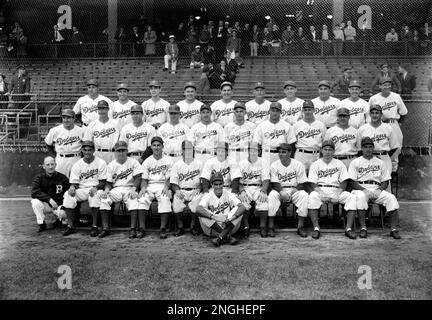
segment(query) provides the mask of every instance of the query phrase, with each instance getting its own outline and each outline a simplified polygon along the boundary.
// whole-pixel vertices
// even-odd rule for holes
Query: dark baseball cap
[[[391,78],[387,77],[384,77],[380,79],[380,85],[381,85],[388,82],[392,83],[392,82]]]
[[[287,86],[289,86],[297,88],[297,86],[295,82],[290,80],[289,81],[285,81],[283,86],[284,90]]]
[[[88,86],[92,85],[98,87],[98,85],[99,85],[97,80],[95,79],[90,79],[88,80],[86,85]]]
[[[156,80],[153,80],[149,82],[148,87],[156,87],[160,88],[161,87],[160,83]]]
[[[366,145],[373,145],[374,147],[374,144],[373,140],[369,137],[364,137],[363,139],[362,137],[361,144],[362,147]]]
[[[303,109],[308,108],[315,108],[313,102],[310,100],[305,100],[303,103]]]
[[[254,85],[254,89],[256,89],[260,88],[265,89],[264,83],[260,82],[258,82]]]
[[[169,35],[169,38],[175,38],[175,35]]]
[[[368,111],[377,110],[381,112],[382,112],[382,107],[380,105],[376,104],[371,106],[370,105],[370,110]]]
[[[292,149],[291,145],[287,143],[281,143],[278,147],[277,149],[279,150],[281,149],[291,151]]]
[[[223,176],[218,172],[216,173],[215,173],[211,176],[210,183],[212,184],[217,181],[219,181],[223,182],[224,180],[223,181]]]
[[[93,141],[87,140],[86,140],[82,142],[81,146],[82,148],[87,147],[92,147],[90,148],[95,149],[95,145]]]
[[[127,85],[128,84],[122,83],[117,86],[117,91],[122,89],[126,89],[125,90],[129,91],[129,89]]]
[[[62,109],[61,114],[62,116],[66,116],[73,117],[75,116],[75,112],[72,109],[68,108],[64,108],[66,109]]]
[[[360,88],[361,86],[359,82],[357,81],[359,80],[351,80],[349,84],[349,88],[354,87],[358,87]]]
[[[130,110],[132,114],[132,112],[138,112],[143,113],[143,109],[141,105],[133,105]]]
[[[159,143],[163,144],[163,139],[161,137],[157,136],[153,137],[151,140],[151,144],[153,144],[155,142],[161,142]]]
[[[327,146],[330,146],[334,151],[335,147],[334,143],[330,140],[325,140],[324,142],[323,140],[322,147],[323,148]]]
[[[190,81],[188,82],[184,85],[184,90],[185,90],[190,87],[195,89],[196,91],[196,84],[194,82]]]
[[[232,83],[228,81],[224,81],[220,86],[221,91],[223,87],[227,85],[231,87],[232,90],[233,86]]]
[[[337,113],[338,117],[340,115],[348,115],[349,117],[350,113],[350,112],[348,108],[342,107],[338,109],[337,108]]]
[[[108,102],[104,100],[102,100],[98,102],[97,107],[98,109],[103,108],[109,108]]]
[[[200,108],[200,112],[204,111],[205,110],[209,110],[210,112],[212,111],[210,106],[207,104],[202,104]]]
[[[114,150],[116,151],[121,150],[128,150],[128,147],[127,142],[123,141],[119,140],[121,141],[117,141],[114,146]]]
[[[168,111],[168,113],[180,113],[181,111],[180,112],[180,107],[177,105],[170,105]]]
[[[244,110],[246,110],[246,108],[245,104],[241,102],[237,102],[234,106],[233,110],[234,108],[234,110],[238,108],[240,108]]]
[[[318,87],[323,86],[325,86],[329,88],[331,87],[329,82],[327,80],[323,80],[319,82]]]
[[[270,105],[269,109],[270,109],[274,108],[280,110],[281,112],[282,108],[282,107],[280,103],[278,102],[272,102]]]

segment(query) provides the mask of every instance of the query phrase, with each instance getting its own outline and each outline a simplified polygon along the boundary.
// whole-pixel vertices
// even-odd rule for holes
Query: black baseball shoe
[[[275,229],[273,228],[269,228],[268,235],[270,237],[275,237]]]
[[[390,236],[391,236],[395,239],[401,239],[401,235],[400,237],[399,232],[398,230],[395,230],[390,232]]]
[[[348,230],[350,231],[345,231],[345,236],[349,238],[350,239],[356,240],[355,239],[357,238],[356,235],[353,230]]]
[[[193,227],[192,229],[191,227],[190,233],[194,236],[198,236],[200,233],[198,228],[197,227]]]
[[[260,234],[262,238],[268,237],[267,236],[267,231],[265,227],[261,228],[260,229]]]
[[[53,224],[53,228],[60,228],[62,227],[62,223],[58,218]]]
[[[139,228],[137,234],[137,238],[141,239],[142,238],[145,236],[145,230],[143,228]]]
[[[175,238],[176,237],[183,235],[185,233],[183,228],[179,228],[174,234]]]
[[[45,231],[47,228],[47,226],[45,222],[42,222],[44,223],[38,225],[39,227],[38,231],[37,232],[39,233]]]
[[[104,229],[98,236],[98,238],[103,238],[109,235],[110,231],[109,233],[109,230]]]
[[[63,236],[67,236],[71,234],[75,233],[75,229],[68,226],[64,232],[63,231]]]
[[[137,237],[136,230],[135,228],[131,228],[129,234],[129,239],[133,239]]]
[[[160,234],[160,239],[167,239],[167,234],[166,229],[161,229]]]
[[[221,245],[222,244],[222,240],[219,236],[215,238],[211,241],[215,247],[217,247]]]
[[[90,236],[93,237],[94,237],[98,236],[99,232],[98,233],[98,228],[96,227],[92,227],[90,232]]]
[[[245,227],[243,230],[243,237],[245,238],[249,238],[250,234],[250,229],[249,227]]]
[[[320,237],[320,230],[314,230],[312,237],[314,239],[319,239]]]
[[[161,70],[166,71],[169,69],[164,67],[164,68]]]
[[[308,236],[306,232],[305,232],[303,227],[297,229],[297,234],[301,237],[306,238]]]
[[[364,238],[363,239],[367,238],[367,230],[365,229],[361,229],[360,234],[360,238]]]

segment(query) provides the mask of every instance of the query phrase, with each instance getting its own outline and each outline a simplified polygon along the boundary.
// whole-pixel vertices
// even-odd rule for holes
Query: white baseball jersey
[[[186,140],[189,135],[190,129],[187,125],[183,123],[179,123],[175,125],[168,123],[164,123],[158,130],[157,135],[163,138],[164,144],[164,152],[168,154],[181,154],[182,150],[181,146],[183,141]]]
[[[127,142],[128,146],[128,152],[142,152],[146,150],[149,145],[150,147],[151,139],[156,135],[156,131],[153,126],[149,124],[144,122],[141,126],[136,127],[133,123],[128,124],[122,128],[120,135],[120,139],[119,140]]]
[[[170,179],[171,169],[173,164],[171,158],[166,156],[162,155],[162,158],[158,160],[152,155],[145,160],[142,165],[142,170],[143,172],[142,179],[147,179],[149,184],[156,183],[162,184],[166,182],[166,181]]]
[[[220,197],[217,197],[212,189],[208,193],[204,194],[204,195],[199,204],[199,205],[208,210],[215,215],[221,215],[223,214],[228,215],[230,211],[241,203],[240,201],[233,193],[224,191]]]
[[[114,103],[110,99],[104,96],[99,94],[94,100],[87,95],[79,98],[72,110],[77,114],[82,114],[82,122],[86,125],[93,121],[98,119],[98,112],[97,105],[99,101],[104,100],[107,102],[110,107],[109,116],[111,119],[112,115],[111,104]]]
[[[138,161],[132,158],[128,157],[125,163],[121,164],[116,160],[111,161],[108,165],[107,174],[107,182],[113,183],[113,187],[132,187],[134,179],[133,177],[139,175],[143,173],[142,168]]]
[[[95,187],[99,184],[99,180],[106,180],[108,174],[107,169],[107,165],[104,160],[96,156],[91,163],[86,163],[82,158],[72,166],[70,177],[70,184],[78,184],[80,188],[84,188]]]
[[[264,121],[268,119],[270,106],[271,102],[268,100],[264,100],[262,104],[258,104],[255,99],[254,99],[245,103],[248,120],[256,125],[257,125]]]
[[[253,122],[245,121],[241,126],[233,122],[227,124],[224,129],[225,138],[228,143],[231,150],[236,149],[247,149],[249,145],[253,138],[254,133],[256,126]]]
[[[279,183],[284,188],[295,187],[299,184],[304,183],[307,181],[305,169],[304,165],[300,162],[294,159],[290,159],[290,163],[287,167],[282,164],[280,160],[278,160],[271,164],[270,171],[270,177],[272,183]]]
[[[282,106],[282,109],[281,118],[286,121],[292,125],[298,121],[302,116],[302,109],[304,101],[304,100],[296,97],[294,101],[291,102],[284,98],[278,101]]]
[[[110,119],[105,123],[101,122],[99,119],[90,123],[87,128],[84,136],[84,140],[89,140],[94,142],[96,151],[99,149],[112,149],[115,143],[119,140],[120,132],[119,128],[119,124],[116,120]]]
[[[232,99],[229,103],[225,103],[223,100],[219,100],[214,102],[210,106],[212,110],[212,116],[215,122],[220,124],[223,128],[224,127],[229,123],[233,123],[234,105],[238,102]]]
[[[56,153],[63,154],[68,154],[79,153],[81,149],[81,142],[84,136],[84,129],[76,125],[70,130],[66,129],[63,124],[57,126],[50,129],[45,139],[45,143],[50,146],[54,145]]]
[[[197,123],[198,124],[193,125],[189,133],[189,141],[191,141],[195,148],[195,149],[200,151],[206,149],[215,149],[218,143],[224,141],[224,133],[223,129],[221,125],[212,121],[210,124],[206,125],[201,122]]]
[[[194,102],[190,103],[188,103],[185,99],[181,101],[176,104],[180,107],[180,122],[185,123],[190,129],[195,124],[199,123],[201,119],[200,118],[200,108],[203,104],[202,102],[198,100],[194,100]]]
[[[174,163],[171,170],[170,183],[175,184],[181,188],[181,189],[186,188],[194,188],[196,189],[200,187],[200,176],[202,171],[203,165],[199,160],[195,159],[189,164],[185,163],[182,158]]]
[[[168,113],[168,109],[170,105],[171,104],[167,101],[161,98],[156,102],[152,99],[150,98],[142,103],[143,113],[144,111],[145,120],[147,123],[154,124],[158,123],[162,124],[167,122]]]
[[[359,98],[358,100],[354,101],[353,101],[349,98],[345,98],[347,99],[342,100],[340,104],[340,107],[344,107],[348,109],[350,113],[349,125],[357,129],[361,126],[366,123],[366,117],[369,112],[369,103],[363,99]]]
[[[362,156],[353,160],[350,165],[348,171],[348,177],[353,180],[358,182],[367,181],[374,181],[380,183],[386,181],[391,180],[391,176],[385,165],[385,163],[380,159],[374,156],[369,160]]]
[[[383,118],[382,120],[400,119],[400,115],[405,116],[408,112],[408,111],[400,95],[394,92],[390,92],[389,96],[385,97],[380,93],[373,95],[369,100],[369,104],[372,105],[379,104],[382,108]]]
[[[318,185],[333,186],[339,187],[340,183],[348,179],[348,175],[346,167],[343,162],[337,159],[332,159],[328,164],[324,162],[322,158],[321,158],[311,164],[308,175],[308,182],[310,182]]]
[[[293,125],[293,131],[295,135],[297,141],[295,145],[297,149],[302,149],[310,151],[315,151],[320,149],[322,145],[322,142],[327,130],[325,124],[318,120],[316,120],[309,124],[302,119]]]
[[[360,146],[361,144],[361,139],[364,137],[370,137],[374,142],[374,150],[379,151],[389,151],[393,149],[401,147],[400,143],[397,140],[396,136],[395,136],[392,128],[389,124],[385,123],[381,123],[381,125],[377,127],[373,127],[370,123],[367,123],[358,129],[358,136],[357,145]]]
[[[339,156],[340,155],[353,155],[357,154],[358,150],[357,144],[358,142],[358,130],[351,126],[345,129],[341,128],[339,125],[335,125],[327,130],[325,135],[324,140],[331,140],[335,145],[335,155]]]
[[[337,120],[337,110],[340,105],[340,100],[333,97],[329,97],[326,101],[322,101],[319,97],[312,100],[315,108],[315,118],[320,121],[324,123],[327,128],[332,126],[336,124]]]
[[[233,180],[242,176],[239,168],[237,164],[233,162],[230,162],[226,159],[222,162],[217,159],[217,157],[214,157],[208,160],[207,160],[202,169],[201,177],[210,181],[211,176],[216,173],[220,173],[223,177],[224,181],[224,186],[229,186]]]
[[[130,100],[123,104],[118,100],[111,105],[112,113],[112,117],[113,119],[118,121],[120,130],[123,127],[127,124],[132,122],[131,114],[130,110],[133,105],[136,105],[136,103]]]
[[[275,124],[269,120],[265,120],[257,126],[254,135],[253,141],[257,143],[262,145],[263,150],[275,149],[282,143],[286,143],[291,144],[296,141],[295,135],[292,127],[289,123],[282,120],[280,120]]]
[[[263,181],[270,180],[270,167],[263,162],[261,158],[258,158],[253,164],[247,159],[240,161],[239,166],[242,176],[240,180],[241,183],[246,186],[251,184],[255,184],[262,185]]]

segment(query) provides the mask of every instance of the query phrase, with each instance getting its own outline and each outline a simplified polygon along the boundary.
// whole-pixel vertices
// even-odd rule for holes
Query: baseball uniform
[[[239,162],[239,166],[241,174],[242,175],[240,181],[244,188],[250,202],[243,203],[247,211],[251,209],[251,202],[254,201],[256,205],[255,208],[259,211],[268,211],[268,202],[259,202],[258,199],[262,186],[263,181],[270,180],[270,168],[268,165],[264,164],[261,158],[258,158],[253,164],[246,158]]]
[[[181,146],[183,141],[186,140],[190,133],[190,129],[187,125],[183,123],[179,123],[175,125],[168,123],[164,123],[158,130],[157,135],[163,138],[164,144],[164,154],[172,159],[172,162],[175,163],[182,158],[182,150]]]
[[[194,146],[195,150],[195,158],[204,163],[215,155],[215,149],[218,143],[224,141],[224,131],[221,125],[212,121],[210,124],[206,125],[200,122],[192,126],[190,131],[188,140],[191,141]]]
[[[212,116],[214,121],[224,127],[229,123],[233,123],[234,106],[237,102],[238,101],[232,100],[228,103],[226,103],[222,100],[217,100],[211,104]]]
[[[157,102],[150,98],[142,103],[142,106],[145,118],[144,118],[146,122],[152,125],[158,123],[163,124],[167,122],[168,116],[168,110],[170,103],[160,97]]]
[[[285,98],[278,100],[282,107],[281,119],[282,119],[293,125],[302,117],[302,111],[304,100],[296,97],[294,101],[290,102]]]
[[[268,100],[264,100],[262,104],[258,104],[255,99],[254,99],[245,103],[247,114],[247,120],[257,125],[264,121],[268,119],[269,114],[269,110],[271,102]]]
[[[286,143],[291,144],[296,141],[295,135],[292,126],[287,122],[280,119],[277,123],[273,123],[269,120],[265,120],[257,126],[254,135],[253,141],[261,145],[262,147],[262,160],[267,164],[273,163],[275,161],[279,159],[278,154],[277,147],[282,143]]]
[[[225,126],[224,130],[225,136],[225,141],[227,141],[229,145],[229,153],[228,157],[231,161],[235,161],[237,164],[240,160],[248,157],[248,146],[252,141],[254,133],[256,126],[253,122],[246,121],[241,125],[239,125],[234,122],[229,123]]]
[[[74,114],[82,114],[82,121],[84,126],[88,126],[91,122],[98,119],[98,110],[97,105],[99,101],[104,100],[110,105],[114,102],[105,96],[99,94],[95,99],[90,98],[88,94],[84,96],[79,98],[73,108]],[[112,119],[112,112],[111,107],[108,115]]]
[[[319,158],[320,150],[322,145],[323,139],[326,133],[326,126],[322,122],[318,120],[314,120],[312,123],[308,123],[302,119],[301,119],[293,125],[293,130],[295,135],[296,141],[296,145],[295,143],[296,150],[294,158],[302,163],[305,167],[306,171],[308,171],[311,164]]]
[[[335,144],[335,149],[334,158],[341,160],[345,165],[347,169],[352,160],[357,157],[358,149],[358,130],[351,126],[345,129],[341,128],[338,124],[328,129],[324,137],[324,140],[330,140]]]
[[[240,170],[238,166],[235,162],[231,162],[226,159],[220,162],[217,157],[213,157],[205,162],[202,170],[201,177],[210,181],[211,176],[216,173],[220,173],[224,180],[224,187],[227,191],[231,191],[231,184],[233,180],[237,178],[241,178],[241,174]]]
[[[315,118],[323,123],[327,128],[331,127],[335,125],[337,121],[337,110],[340,106],[340,100],[334,97],[330,97],[325,101],[323,101],[318,97],[310,101],[314,102],[313,103],[315,108]]]
[[[200,117],[200,108],[203,103],[201,101],[195,100],[191,103],[188,103],[186,99],[181,101],[176,104],[180,107],[181,116],[180,114],[180,122],[184,123],[185,124],[190,128],[194,125],[200,122],[201,118]]]
[[[132,123],[128,124],[122,128],[119,140],[127,142],[128,148],[128,155],[136,160],[140,159],[142,155],[147,148],[150,144],[152,138],[156,135],[156,131],[153,126],[149,124],[144,122],[143,124],[137,127]]]
[[[170,183],[175,184],[179,187],[181,192],[183,193],[184,199],[181,199],[174,193],[172,207],[174,213],[182,213],[186,206],[184,202],[189,202],[188,206],[194,214],[202,196],[200,192],[200,176],[202,171],[203,165],[201,162],[195,159],[189,164],[188,164],[181,159],[174,163],[171,170]]]
[[[284,191],[291,195],[292,199],[291,201],[297,208],[298,216],[307,217],[308,211],[308,195],[306,191],[302,190],[295,191],[292,187],[297,187],[298,184],[304,183],[307,181],[305,169],[304,165],[300,162],[292,158],[288,166],[284,166],[279,159],[270,166],[270,178],[271,183],[279,183]],[[268,214],[270,216],[275,216],[277,211],[281,205],[279,192],[272,190],[268,196],[269,209]]]
[[[70,130],[66,129],[63,124],[62,124],[50,129],[45,139],[45,143],[50,146],[54,145],[56,153],[56,171],[61,173],[68,177],[73,164],[79,160],[81,156],[81,142],[84,136],[84,129],[76,125]]]
[[[111,105],[112,117],[113,119],[118,121],[120,130],[127,124],[131,123],[132,122],[131,113],[131,107],[136,104],[136,103],[130,100],[123,104],[119,101],[117,100]]]
[[[347,99],[342,100],[340,104],[340,107],[344,107],[348,109],[350,113],[349,125],[357,129],[361,126],[366,123],[366,118],[369,112],[369,106],[368,102],[363,99],[359,98],[358,100],[354,101],[353,101],[349,98],[345,98]]]
[[[84,136],[84,140],[89,140],[94,142],[95,146],[95,156],[96,156],[102,159],[107,163],[110,163],[114,158],[113,148],[115,144],[119,139],[120,131],[118,121],[111,119],[104,123],[98,119],[91,122],[86,129]]]

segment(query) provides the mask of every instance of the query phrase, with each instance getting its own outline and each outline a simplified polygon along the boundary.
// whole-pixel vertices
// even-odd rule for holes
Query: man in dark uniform
[[[14,108],[23,108],[30,99],[30,88],[31,90],[30,77],[26,73],[24,65],[20,64],[17,68],[18,74],[13,77],[11,81],[10,92],[12,95],[12,100],[16,102]]]

